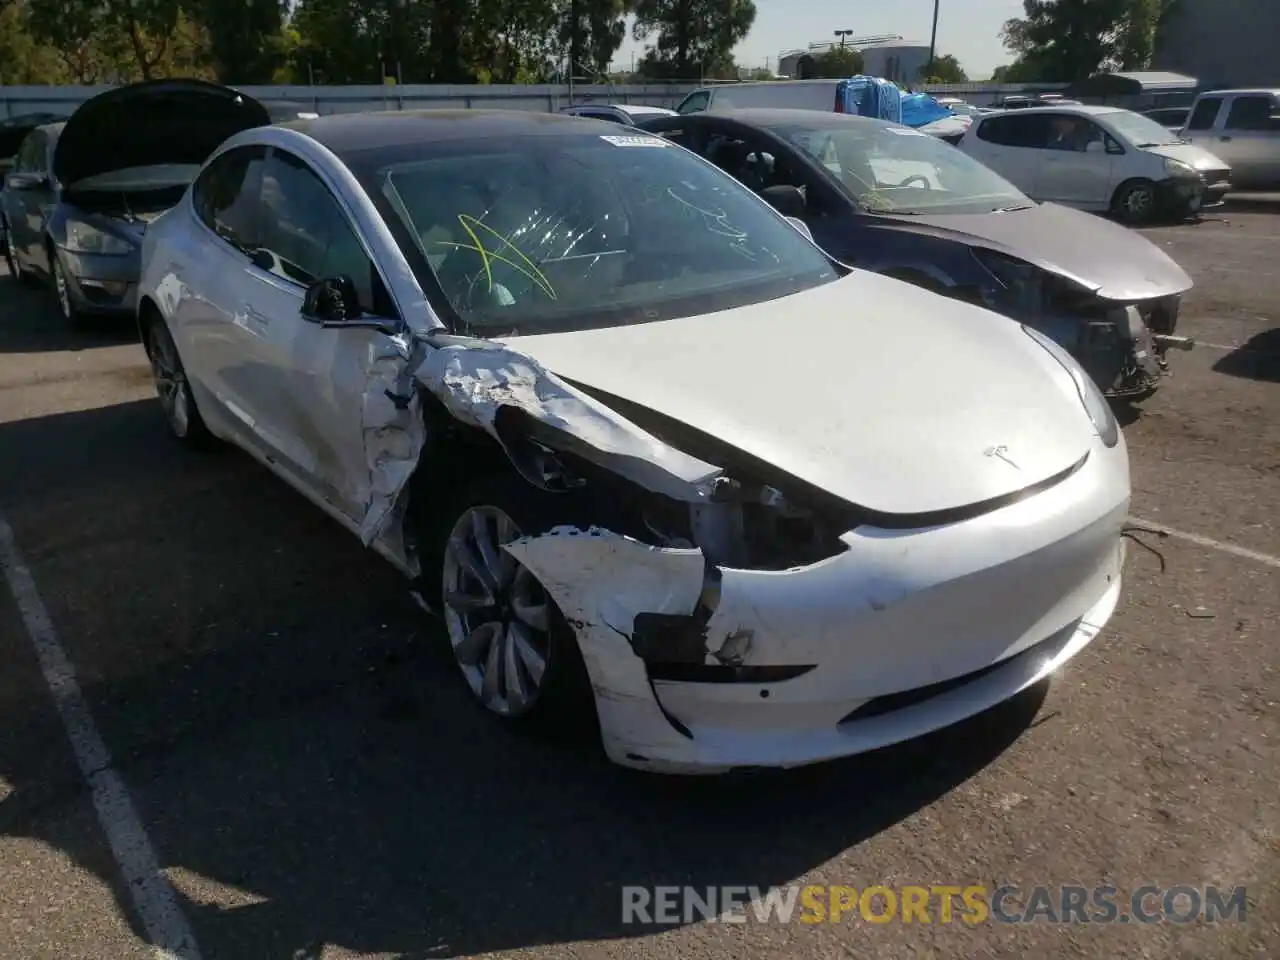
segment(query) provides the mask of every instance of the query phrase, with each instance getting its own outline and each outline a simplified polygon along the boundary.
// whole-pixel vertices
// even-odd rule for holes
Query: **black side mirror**
[[[341,276],[321,279],[309,286],[305,293],[302,311],[305,317],[326,326],[341,325],[360,318],[362,313],[358,295],[351,277]]]
[[[309,286],[305,293],[301,313],[304,318],[325,328],[334,327],[374,329],[389,336],[402,332],[403,325],[395,320],[367,315],[361,306],[358,292],[352,279],[348,275],[320,279]]]
[[[799,188],[792,185],[773,185],[761,191],[761,197],[784,216],[800,218],[806,213],[807,202],[804,194]]]

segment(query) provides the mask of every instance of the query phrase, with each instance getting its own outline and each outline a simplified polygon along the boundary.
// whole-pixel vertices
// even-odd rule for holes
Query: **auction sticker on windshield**
[[[625,147],[669,147],[669,142],[660,138],[645,136],[633,136],[601,135],[600,139],[604,140],[616,146]]]

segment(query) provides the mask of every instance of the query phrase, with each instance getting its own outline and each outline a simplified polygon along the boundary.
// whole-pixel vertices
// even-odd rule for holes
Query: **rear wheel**
[[[594,700],[577,640],[559,608],[534,575],[501,547],[521,537],[543,533],[558,522],[570,522],[568,496],[541,493],[515,475],[499,474],[471,483],[449,508],[431,509],[437,519],[424,540],[430,552],[423,569],[427,576],[436,571],[439,603],[455,661],[477,703],[513,726],[545,732],[581,733],[594,726]]]
[[[175,343],[163,319],[153,312],[148,327],[147,351],[150,358],[155,386],[171,433],[183,443],[194,446],[206,441],[209,434],[198,409],[183,365]]]

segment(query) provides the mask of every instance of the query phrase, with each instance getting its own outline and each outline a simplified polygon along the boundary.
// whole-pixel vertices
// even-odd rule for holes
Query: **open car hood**
[[[230,88],[191,79],[160,79],[114,88],[83,103],[67,121],[54,151],[53,174],[65,188],[93,176],[130,168],[174,164],[201,164],[225,139],[245,129],[270,124],[270,117],[265,107],[253,98]]]

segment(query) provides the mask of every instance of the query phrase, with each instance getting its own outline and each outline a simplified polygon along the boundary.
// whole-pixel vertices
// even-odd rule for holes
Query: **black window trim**
[[[246,148],[262,148],[264,169],[277,151],[291,158],[316,177],[337,207],[378,276],[393,312],[387,319],[406,326],[405,313],[383,267],[373,255],[371,246],[356,222],[348,205],[324,173],[295,152],[269,144],[255,142],[238,145],[220,153],[207,164],[196,179],[203,175],[214,163],[235,151]],[[288,292],[305,291],[308,286],[256,266],[249,255],[212,230],[195,209],[193,189],[190,213],[193,219],[206,231],[224,245],[245,258],[245,266],[256,271],[254,275],[287,287]],[[261,204],[261,183],[259,183],[257,201]]]

